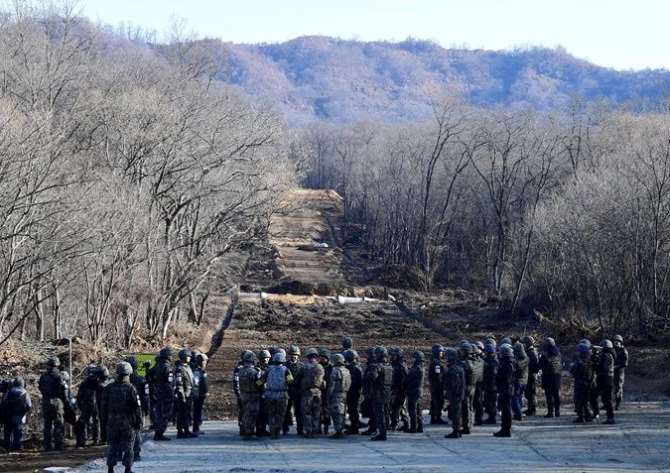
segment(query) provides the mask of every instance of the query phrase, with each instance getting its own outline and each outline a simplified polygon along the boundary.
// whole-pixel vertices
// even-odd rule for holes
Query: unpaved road
[[[615,426],[592,425],[575,426],[570,415],[557,420],[538,418],[515,425],[513,439],[499,439],[492,437],[493,427],[478,427],[474,434],[459,440],[450,440],[442,438],[448,428],[427,428],[424,434],[392,434],[387,442],[371,442],[368,437],[357,436],[338,441],[323,438],[308,440],[292,435],[273,441],[268,440],[244,442],[236,435],[236,426],[229,422],[212,422],[207,424],[207,435],[198,439],[156,444],[149,441],[145,446],[145,461],[135,466],[136,473],[213,473],[346,472],[350,473],[385,472],[452,472],[465,473],[486,471],[524,473],[549,472],[670,472],[670,406],[655,405],[631,406],[618,416],[619,424]],[[102,459],[78,469],[76,473],[102,473],[106,471]]]

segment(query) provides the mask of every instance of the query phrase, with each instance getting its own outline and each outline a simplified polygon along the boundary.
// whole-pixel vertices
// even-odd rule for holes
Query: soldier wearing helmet
[[[463,405],[461,410],[462,418],[462,434],[470,434],[474,421],[474,413],[473,406],[476,387],[476,376],[474,358],[474,349],[472,344],[466,340],[462,340],[459,344],[458,349],[465,376],[465,387],[466,395],[463,401]]]
[[[549,337],[544,342],[542,346],[542,353],[539,359],[539,366],[541,373],[542,386],[545,393],[547,408],[546,418],[560,417],[560,391],[562,372],[562,360],[560,351],[554,339]]]
[[[238,423],[240,435],[245,437],[242,427],[242,406],[240,386],[239,374],[245,363],[245,358],[250,359],[252,363],[256,364],[256,356],[252,351],[248,350],[241,351],[240,357],[233,371],[233,390],[236,397],[238,408]],[[252,436],[255,429],[252,429]],[[254,420],[256,417],[254,414]]]
[[[442,414],[445,399],[443,385],[443,374],[445,370],[442,359],[444,348],[442,345],[436,344],[432,346],[431,355],[431,360],[428,369],[428,378],[431,397],[430,416],[432,425],[445,423],[442,418]]]
[[[85,447],[86,443],[87,434],[91,434],[93,445],[97,444],[99,440],[99,406],[97,400],[97,393],[100,388],[98,377],[98,367],[94,365],[89,365],[85,371],[85,377],[79,385],[76,398],[76,402],[80,412],[80,416],[75,425],[76,445],[79,449]]]
[[[405,432],[409,431],[409,418],[405,404],[406,402],[406,394],[405,387],[408,370],[404,362],[404,352],[399,348],[393,348],[390,352],[390,358],[393,371],[393,376],[391,392],[390,413],[390,430],[400,430]]]
[[[409,368],[405,382],[405,388],[407,399],[407,406],[410,422],[409,433],[419,433],[423,432],[423,424],[421,404],[421,399],[423,391],[424,376],[425,378],[424,367],[425,357],[423,352],[419,351],[415,351],[412,356],[413,362],[412,366]]]
[[[240,431],[243,440],[253,440],[257,422],[256,417],[257,417],[261,400],[261,392],[256,382],[260,375],[255,365],[256,357],[252,351],[246,350],[241,354],[241,364],[236,371],[240,403],[239,419]]]
[[[607,418],[604,424],[615,424],[612,397],[614,382],[614,366],[615,364],[613,343],[610,340],[606,339],[601,342],[602,350],[596,371],[597,375],[597,384],[598,394],[606,411]]]
[[[319,361],[324,369],[324,383],[322,389],[322,400],[321,421],[322,431],[324,435],[328,435],[331,422],[327,401],[328,385],[330,381],[330,376],[334,365],[331,362],[331,354],[330,350],[324,347],[319,347],[318,351],[319,355]]]
[[[496,351],[496,346],[493,344],[486,344],[484,349],[485,353],[483,373],[483,381],[484,403],[487,419],[483,421],[483,424],[492,425],[496,425],[497,407],[497,391],[496,380],[499,364]]]
[[[193,433],[199,435],[202,422],[202,416],[204,404],[209,392],[209,383],[207,369],[208,356],[206,354],[198,352],[195,357],[195,361],[193,370]]]
[[[347,394],[351,386],[351,376],[349,371],[345,366],[345,360],[343,354],[336,354],[332,356],[333,367],[331,371],[328,386],[327,400],[329,413],[332,420],[335,433],[331,438],[336,439],[340,439],[344,438],[344,432],[346,413],[346,400]]]
[[[286,366],[290,371],[295,381],[289,385],[289,399],[283,426],[283,432],[285,436],[289,431],[290,426],[294,423],[293,419],[295,416],[295,422],[298,435],[303,435],[303,424],[301,400],[301,383],[300,379],[304,365],[300,359],[301,353],[300,348],[294,344],[288,347],[288,358]]]
[[[363,382],[363,372],[358,361],[358,355],[356,351],[352,349],[346,349],[343,354],[351,380],[351,384],[346,397],[346,406],[350,424],[345,433],[352,435],[359,433],[360,423],[360,418],[359,407]]]
[[[459,351],[453,348],[448,348],[444,351],[445,355],[447,366],[443,379],[447,400],[449,404],[449,417],[452,422],[452,432],[444,437],[453,439],[461,437],[463,432],[461,427],[464,419],[462,410],[466,402],[467,395],[466,388],[466,376],[463,363],[459,355]]]
[[[137,391],[141,404],[143,417],[148,413],[149,401],[149,387],[145,380],[146,379],[137,373],[137,360],[135,356],[130,356],[126,358],[126,362],[130,365],[133,371],[130,377],[130,381]],[[141,461],[141,431],[137,431],[135,436],[134,455],[134,461]]]
[[[371,438],[372,440],[383,441],[387,440],[387,422],[390,406],[392,381],[393,379],[393,369],[388,362],[388,352],[385,347],[381,346],[375,349],[375,367],[366,375],[370,377],[369,381],[373,388],[373,410],[377,431],[377,435]]]
[[[63,450],[64,446],[64,420],[65,404],[67,401],[67,394],[63,383],[63,379],[59,369],[60,361],[57,357],[49,357],[47,361],[47,371],[40,377],[39,384],[39,389],[42,395],[42,409],[44,421],[44,439],[43,441],[45,450]]]
[[[141,428],[142,421],[141,404],[137,391],[130,381],[130,377],[133,372],[131,365],[126,362],[120,362],[116,368],[117,379],[104,388],[101,404],[101,415],[107,427],[109,447],[107,454],[108,473],[113,473],[116,463],[120,458],[125,468],[126,473],[131,473],[132,466],[134,461],[134,452],[135,436]]]
[[[174,404],[174,390],[175,386],[174,373],[171,364],[172,350],[168,346],[159,351],[157,358],[157,362],[152,374],[152,379],[154,386],[155,403],[154,404],[154,441],[165,441],[170,440],[165,434],[172,415]]]
[[[576,358],[571,367],[570,371],[574,379],[573,395],[574,399],[575,409],[577,416],[574,423],[583,423],[591,420],[588,405],[590,397],[590,391],[594,376],[593,367],[591,360],[591,346],[580,342],[576,348]]]
[[[615,410],[618,410],[623,400],[623,391],[625,380],[625,371],[628,366],[629,360],[629,356],[628,352],[624,346],[624,341],[622,335],[616,335],[613,337],[614,353],[614,357],[615,361],[614,366],[614,388]]]
[[[368,429],[362,433],[365,435],[371,435],[376,433],[375,417],[373,411],[373,387],[370,380],[372,379],[369,374],[372,371],[376,369],[375,352],[375,347],[368,347],[366,351],[366,367],[363,375],[362,388],[363,400],[361,404],[361,416],[368,418]]]
[[[528,360],[528,379],[525,391],[525,395],[527,403],[527,408],[524,413],[529,416],[533,416],[536,415],[536,398],[537,376],[539,372],[539,358],[537,350],[535,346],[535,339],[531,336],[527,335],[522,338],[521,341],[523,343]]]
[[[353,341],[351,337],[349,336],[344,336],[342,340],[342,350],[343,352],[350,349],[353,349]]]
[[[478,341],[472,344],[474,350],[473,359],[473,370],[475,382],[475,391],[473,401],[474,421],[474,425],[478,426],[483,424],[484,408],[483,372],[484,368],[484,359],[483,359],[485,347],[484,342]]]
[[[320,431],[321,400],[321,390],[324,383],[324,369],[318,360],[319,356],[318,351],[314,348],[309,348],[305,352],[308,362],[304,365],[301,380],[301,394],[303,418],[303,427],[305,437],[312,438]]]
[[[175,393],[176,407],[175,405],[176,414],[177,438],[192,438],[198,436],[191,431],[193,403],[192,390],[193,392],[193,373],[190,365],[192,353],[190,349],[181,349],[178,355],[178,360],[175,365]]]
[[[514,354],[512,346],[506,343],[500,346],[500,356],[499,365],[496,377],[496,386],[498,394],[498,402],[501,413],[501,429],[493,435],[497,437],[511,437],[512,419],[512,410],[511,405],[514,388],[515,369],[514,364]]]
[[[5,448],[11,451],[17,451],[22,449],[23,427],[26,417],[32,409],[32,403],[31,398],[25,387],[25,383],[23,377],[17,376],[11,383],[11,387],[8,388],[2,400],[4,431],[4,438]]]
[[[259,411],[256,420],[256,435],[259,437],[265,437],[271,435],[267,428],[268,426],[268,417],[267,406],[265,402],[261,401],[259,405]],[[272,356],[269,350],[264,349],[259,351],[258,356],[259,361],[258,368],[261,377],[264,376],[265,372],[271,364],[271,358]],[[263,392],[261,396],[263,399]]]
[[[263,399],[268,417],[269,432],[272,439],[278,439],[285,418],[288,401],[288,393],[289,385],[294,381],[290,370],[284,365],[286,361],[285,353],[281,350],[276,350],[272,358],[272,363],[263,373],[257,384],[264,387],[264,399]]]

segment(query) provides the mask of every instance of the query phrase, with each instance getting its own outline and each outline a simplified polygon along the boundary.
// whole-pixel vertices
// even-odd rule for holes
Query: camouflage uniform
[[[351,386],[351,376],[349,371],[344,365],[344,357],[339,354],[333,357],[335,366],[332,368],[328,385],[327,401],[329,413],[332,420],[335,431],[335,437],[339,438],[343,437],[343,430],[345,425],[346,409],[346,402],[347,394]]]
[[[574,389],[573,393],[574,399],[575,409],[577,416],[575,422],[582,423],[590,420],[590,416],[588,410],[589,394],[593,380],[593,368],[590,358],[590,347],[585,345],[577,345],[577,352],[578,355],[570,370],[574,380]]]
[[[462,434],[461,424],[464,416],[461,411],[465,403],[467,397],[466,388],[466,377],[464,368],[464,364],[458,361],[458,355],[455,349],[451,348],[447,350],[447,369],[443,376],[444,389],[449,405],[449,417],[452,422],[452,433],[444,436],[448,438],[459,438]]]
[[[475,391],[473,401],[474,421],[474,425],[482,425],[484,412],[484,391],[483,382],[484,362],[482,355],[484,347],[479,341],[475,346],[476,348],[473,360],[473,370],[475,385]]]
[[[321,425],[323,433],[327,436],[331,422],[327,401],[328,385],[330,379],[330,375],[333,369],[333,365],[330,361],[331,353],[327,348],[319,348],[319,354],[320,362],[324,369],[324,383],[322,387],[321,400],[322,398],[321,413]]]
[[[625,370],[628,366],[629,359],[629,355],[626,349],[623,345],[623,339],[621,336],[617,335],[614,340],[615,340],[614,356],[615,361],[614,366],[614,387],[615,409],[618,410],[623,400],[623,391],[625,379]]]
[[[256,418],[258,414],[260,401],[260,391],[256,383],[259,377],[259,372],[253,365],[253,353],[251,353],[251,357],[238,369],[237,373],[239,384],[239,393],[241,405],[240,415],[241,413],[241,434],[243,438],[248,439],[252,438],[254,434],[256,426]]]
[[[287,367],[291,372],[294,381],[289,387],[289,400],[283,427],[283,433],[288,433],[290,425],[293,425],[293,418],[294,416],[298,435],[303,435],[303,422],[301,396],[301,378],[304,365],[297,357],[295,361],[289,359],[286,364]],[[292,347],[289,347],[289,357],[293,356],[300,357],[300,351],[298,347]]]
[[[465,398],[463,399],[461,412],[462,418],[462,434],[470,434],[474,423],[474,414],[473,405],[476,387],[476,381],[474,368],[473,349],[471,343],[465,342],[461,342],[460,351],[462,357],[461,364],[463,368],[465,377]]]
[[[94,444],[97,444],[99,439],[99,411],[97,401],[97,393],[99,389],[99,381],[96,367],[90,366],[87,370],[86,378],[80,383],[76,398],[78,407],[80,411],[80,415],[75,428],[77,447],[84,447],[86,442],[87,434],[90,432]]]
[[[405,381],[405,389],[407,397],[407,401],[410,423],[409,433],[423,432],[423,423],[421,407],[421,398],[423,394],[424,372],[423,364],[424,362],[424,356],[422,352],[415,352],[413,356],[414,358],[414,364],[408,371]]]
[[[325,372],[323,366],[316,361],[316,350],[313,355],[309,356],[310,351],[306,351],[310,361],[304,365],[303,373],[301,381],[303,422],[303,428],[307,437],[313,437],[320,429],[321,401],[321,389],[324,383]]]
[[[360,426],[360,418],[359,407],[363,382],[363,373],[357,359],[359,355],[353,350],[344,351],[347,362],[346,368],[350,371],[351,385],[346,397],[347,411],[349,417],[350,425],[347,434],[358,434]]]
[[[4,396],[2,402],[2,415],[4,427],[4,445],[6,449],[16,451],[21,450],[22,446],[21,444],[23,435],[23,419],[29,413],[32,408],[32,402],[30,396],[26,390],[23,378],[19,377],[14,379],[11,387]]]
[[[376,363],[374,359],[374,348],[370,347],[367,351],[366,367],[363,374],[362,385],[362,390],[363,400],[361,404],[361,415],[368,418],[368,430],[364,433],[365,435],[374,433],[376,430],[375,420],[373,410],[373,386],[371,382],[371,378],[369,374],[376,369]]]
[[[291,372],[283,363],[285,363],[285,354],[278,352],[273,355],[273,364],[268,367],[259,383],[265,386],[264,393],[264,401],[268,414],[268,421],[271,438],[277,439],[284,423],[288,403],[288,393],[289,385],[294,381]]]
[[[537,376],[539,372],[539,362],[538,353],[535,347],[535,340],[529,336],[525,336],[522,340],[525,346],[525,350],[529,360],[528,373],[528,378],[525,391],[525,395],[527,403],[527,409],[525,413],[530,416],[534,416],[536,413],[536,396]]]
[[[107,464],[111,472],[120,457],[127,472],[130,472],[134,461],[134,446],[136,433],[141,428],[142,416],[140,399],[135,388],[130,382],[129,376],[133,371],[128,363],[120,363],[117,369],[118,379],[105,387],[101,401],[101,416],[105,421],[107,428],[107,437],[109,444],[107,455]]]
[[[614,424],[614,413],[612,399],[614,380],[614,367],[615,361],[612,353],[613,349],[611,341],[607,340],[602,343],[603,346],[602,351],[597,369],[597,382],[598,394],[601,399],[607,415],[607,419],[605,423]]]
[[[514,373],[515,369],[513,359],[514,355],[511,346],[503,344],[501,347],[501,357],[496,377],[496,386],[498,394],[498,403],[501,413],[501,427],[500,431],[493,434],[500,437],[507,437],[511,436],[512,418],[511,402],[514,391]]]
[[[136,373],[137,367],[137,360],[133,357],[129,357],[127,361],[131,365],[133,372],[130,377],[130,382],[135,388],[140,401],[142,415],[140,428],[135,432],[134,445],[134,451],[135,461],[139,461],[141,457],[141,448],[142,440],[141,429],[144,423],[144,415],[149,406],[149,387],[144,378]]]
[[[444,366],[441,359],[443,347],[439,345],[432,346],[432,358],[429,367],[428,376],[431,398],[430,412],[431,424],[443,424],[442,415],[442,411],[444,407],[444,395],[443,380]]]
[[[539,364],[541,372],[542,386],[545,392],[547,407],[547,413],[545,417],[560,417],[560,390],[562,371],[562,364],[560,352],[553,339],[548,339],[543,346],[543,352],[539,360]]]
[[[404,431],[409,431],[409,419],[405,405],[406,399],[405,383],[408,371],[406,366],[403,361],[403,357],[402,353],[399,349],[395,349],[392,353],[392,361],[391,365],[393,370],[393,376],[391,393],[390,414],[390,426],[391,430],[400,429]],[[398,426],[401,422],[402,427]]]
[[[187,350],[181,350],[179,354],[180,359],[176,362],[175,369],[175,396],[176,404],[175,408],[176,414],[176,424],[178,433],[177,438],[187,438],[196,436],[190,432],[192,407],[193,374],[190,365],[190,352]]]
[[[61,374],[58,368],[60,363],[55,359],[51,359],[47,371],[40,377],[39,384],[39,389],[42,395],[42,409],[44,421],[44,438],[43,442],[45,450],[51,450],[55,447],[56,450],[62,450],[64,446],[64,412],[66,400],[66,394]]]
[[[193,399],[193,433],[198,434],[202,423],[203,416],[202,414],[205,401],[209,394],[209,386],[208,375],[206,371],[207,357],[205,354],[198,354],[196,357],[196,362],[195,367],[193,370],[193,391],[192,395]]]
[[[388,351],[383,347],[379,347],[375,350],[376,358],[376,362],[373,369],[367,374],[373,387],[373,409],[377,431],[377,435],[371,439],[383,441],[387,439],[387,429],[390,407],[392,381],[393,379],[393,369],[387,361]]]
[[[486,347],[487,353],[484,361],[483,380],[484,402],[487,419],[483,422],[486,424],[496,424],[497,410],[497,393],[496,380],[499,363],[495,351],[495,347],[491,346]]]
[[[522,420],[523,410],[523,403],[524,395],[528,378],[529,368],[529,359],[525,352],[524,346],[521,342],[517,342],[513,347],[515,358],[515,378],[514,393],[512,401],[512,407],[515,418],[515,420]]]
[[[155,404],[154,419],[155,440],[165,440],[166,438],[164,434],[171,420],[173,414],[174,400],[174,374],[169,360],[173,353],[168,349],[163,349],[159,354],[159,358],[154,373],[153,378],[155,385],[156,400]]]

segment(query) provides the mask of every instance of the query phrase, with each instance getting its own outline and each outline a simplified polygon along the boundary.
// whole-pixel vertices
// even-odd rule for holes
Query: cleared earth
[[[512,439],[499,439],[491,436],[496,427],[478,427],[473,434],[460,440],[449,440],[442,437],[449,429],[427,427],[424,434],[391,434],[387,442],[371,442],[368,437],[356,436],[336,441],[325,438],[306,440],[291,434],[276,441],[266,440],[246,442],[239,439],[235,423],[228,422],[209,422],[206,426],[207,436],[196,439],[157,444],[151,441],[145,444],[144,461],[134,467],[135,472],[190,473],[350,472],[456,472],[463,473],[487,471],[524,473],[541,472],[670,472],[670,456],[667,449],[670,442],[670,407],[659,404],[634,404],[618,414],[618,424],[612,427],[598,424],[575,426],[570,415],[557,420],[534,418],[515,425]],[[78,473],[106,473],[106,468],[101,459],[74,471]]]

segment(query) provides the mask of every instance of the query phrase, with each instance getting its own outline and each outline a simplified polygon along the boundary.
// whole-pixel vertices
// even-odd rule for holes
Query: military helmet
[[[512,341],[510,337],[506,336],[507,337],[502,338],[500,342],[500,345],[508,344],[508,345],[512,346]]]
[[[99,368],[94,364],[89,364],[85,369],[85,375],[88,376],[97,376]]]
[[[535,345],[535,338],[529,335],[525,335],[521,340],[522,343],[527,347],[531,347]]]
[[[345,359],[343,355],[338,353],[332,356],[332,360],[333,364],[337,366],[341,366],[344,365],[345,361]]]
[[[50,367],[59,367],[61,363],[59,358],[55,356],[50,356],[47,360],[47,366]]]
[[[463,354],[468,355],[474,353],[473,346],[471,343],[466,340],[461,340],[463,341],[459,342],[458,348]]]
[[[603,341],[602,339],[601,346],[605,349],[612,349],[613,347],[613,343],[608,339],[604,339]]]
[[[129,362],[121,362],[119,363],[118,363],[116,368],[116,372],[119,377],[129,376],[133,373],[133,369]]]
[[[390,356],[394,356],[401,360],[404,358],[404,353],[402,349],[398,347],[395,347],[389,350],[389,354]]]
[[[271,354],[268,350],[262,349],[264,350],[260,350],[258,356],[259,359],[271,359]]]
[[[25,387],[25,383],[24,379],[20,376],[16,376],[12,382],[13,387],[23,388]]]
[[[584,338],[579,341],[578,344],[582,344],[588,346],[590,349],[592,345],[592,344],[590,340],[588,338]]]
[[[454,348],[449,347],[445,349],[444,348],[445,357],[448,362],[454,362],[458,360],[458,351]]]
[[[110,377],[110,373],[108,368],[103,366],[98,371],[99,376],[103,379],[107,379]]]
[[[208,356],[204,353],[199,353],[196,357],[196,362],[201,365],[205,365],[208,361]]]
[[[342,348],[346,350],[347,349],[352,349],[353,347],[353,341],[351,337],[347,336],[344,336],[342,340]]]
[[[481,341],[476,341],[474,344],[474,345],[480,352],[484,352],[485,348],[485,346],[483,342]]]
[[[242,357],[242,361],[248,363],[254,363],[256,359],[255,354],[251,351],[246,349],[243,353]]]
[[[325,358],[330,360],[331,354],[330,350],[327,348],[323,347],[319,347],[318,350],[318,356],[321,357]]]
[[[185,362],[188,359],[192,357],[192,353],[191,350],[187,349],[183,348],[185,349],[180,350],[178,354],[180,360]]]
[[[555,340],[551,337],[547,337],[545,340],[545,344],[548,346],[556,346],[556,344]]]
[[[285,349],[279,347],[273,355],[274,357],[274,354],[280,353],[284,355],[284,358],[286,358],[287,354]]]
[[[290,345],[288,349],[288,355],[295,355],[300,356],[301,354],[300,348],[298,346],[294,345]]]
[[[278,352],[279,348],[275,346],[273,346],[268,349],[270,350],[268,350],[271,356],[271,357],[276,353]]]
[[[358,359],[358,355],[356,351],[352,349],[348,349],[343,352],[344,357],[347,362],[351,363],[357,360]]]
[[[368,360],[370,360],[374,358],[375,351],[375,347],[371,347],[371,346],[366,349],[366,356]]]
[[[485,350],[483,350],[487,353],[495,353],[496,351],[496,346],[495,346],[491,344],[486,344],[485,346]]]
[[[172,350],[170,347],[166,347],[162,349],[161,349],[158,355],[158,358],[164,360],[169,360],[172,358],[173,354]]]
[[[434,357],[440,356],[441,353],[444,352],[444,348],[443,346],[439,344],[436,344],[432,346],[431,352]]]
[[[580,342],[577,346],[576,348],[576,352],[583,355],[586,354],[590,353],[591,349],[591,346]]]
[[[623,344],[624,340],[622,336],[618,334],[614,336],[613,339],[614,342],[618,342]]]
[[[501,356],[509,358],[513,358],[514,356],[514,352],[512,346],[506,343],[501,345],[499,350]]]
[[[130,366],[134,369],[132,370],[136,370],[137,366],[137,360],[135,356],[128,356],[125,361],[130,364]]]
[[[425,356],[423,352],[418,350],[413,352],[413,359],[416,361],[422,362],[425,361]]]
[[[312,347],[305,350],[305,356],[309,358],[310,357],[318,357],[319,355],[317,349]]]
[[[285,363],[286,361],[286,355],[280,351],[277,351],[273,356],[272,358],[273,362],[278,363]]]
[[[383,346],[379,346],[375,348],[375,355],[378,360],[387,358],[388,356],[388,350]]]

